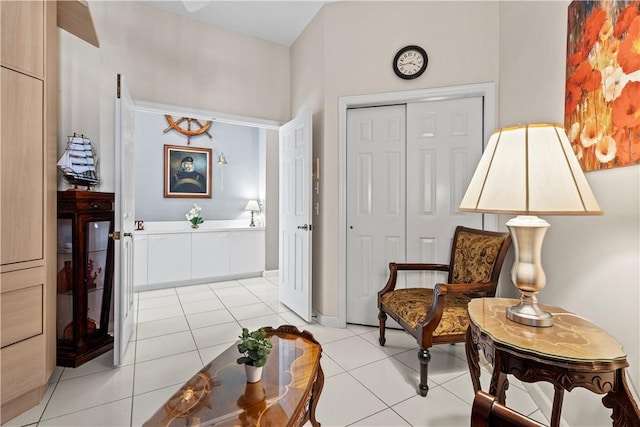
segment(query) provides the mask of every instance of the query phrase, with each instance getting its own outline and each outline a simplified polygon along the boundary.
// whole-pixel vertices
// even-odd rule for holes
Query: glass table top
[[[560,359],[568,359],[593,362],[626,361],[626,356],[621,345],[605,331],[587,319],[566,311],[561,308],[539,304],[542,309],[552,314],[554,322],[553,327],[535,327],[523,325],[507,319],[505,312],[507,307],[515,305],[520,301],[514,299],[498,298],[478,298],[471,301],[468,306],[470,321],[479,327],[482,332],[488,335],[498,344],[509,347],[514,347],[527,352]]]
[[[240,356],[236,343],[217,357],[194,376],[163,405],[145,424],[149,426],[195,426],[199,425],[222,426],[291,425],[306,403],[318,369],[321,351],[320,346],[299,336],[286,334],[271,336],[273,347],[263,371],[261,381],[253,384],[247,382],[244,366],[236,364],[236,359]]]

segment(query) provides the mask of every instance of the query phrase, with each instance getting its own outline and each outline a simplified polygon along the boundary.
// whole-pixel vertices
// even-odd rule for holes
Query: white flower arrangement
[[[192,227],[196,228],[201,224],[205,221],[204,220],[200,215],[200,211],[201,213],[202,209],[198,204],[194,203],[194,205],[189,212],[185,214],[186,219],[190,222]]]

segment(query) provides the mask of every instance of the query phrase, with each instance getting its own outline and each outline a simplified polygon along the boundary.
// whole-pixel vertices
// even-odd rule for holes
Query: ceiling
[[[209,1],[189,0],[179,1],[145,0],[146,4],[163,10],[167,12],[179,15],[286,46],[291,46],[300,34],[319,10],[325,2],[336,0],[275,1],[221,1],[215,0]]]

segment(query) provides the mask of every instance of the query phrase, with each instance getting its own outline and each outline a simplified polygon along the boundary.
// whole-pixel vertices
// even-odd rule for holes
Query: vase
[[[256,383],[260,381],[262,373],[263,367],[257,367],[250,365],[245,364],[245,370],[247,378],[247,382],[250,383]]]
[[[199,227],[199,224],[191,224],[191,228],[196,229],[200,228]]]

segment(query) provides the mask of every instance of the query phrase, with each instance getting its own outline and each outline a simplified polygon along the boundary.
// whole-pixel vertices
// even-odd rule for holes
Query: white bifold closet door
[[[482,153],[483,141],[483,101],[481,97],[415,102],[399,105],[349,109],[347,116],[347,323],[378,325],[376,299],[377,293],[385,284],[388,278],[388,262],[405,262],[448,263],[453,232],[458,224],[482,229],[482,215],[458,212],[457,207],[464,193]],[[400,281],[399,286],[421,286],[432,287],[437,281],[446,281],[446,275],[431,273],[413,273]]]

